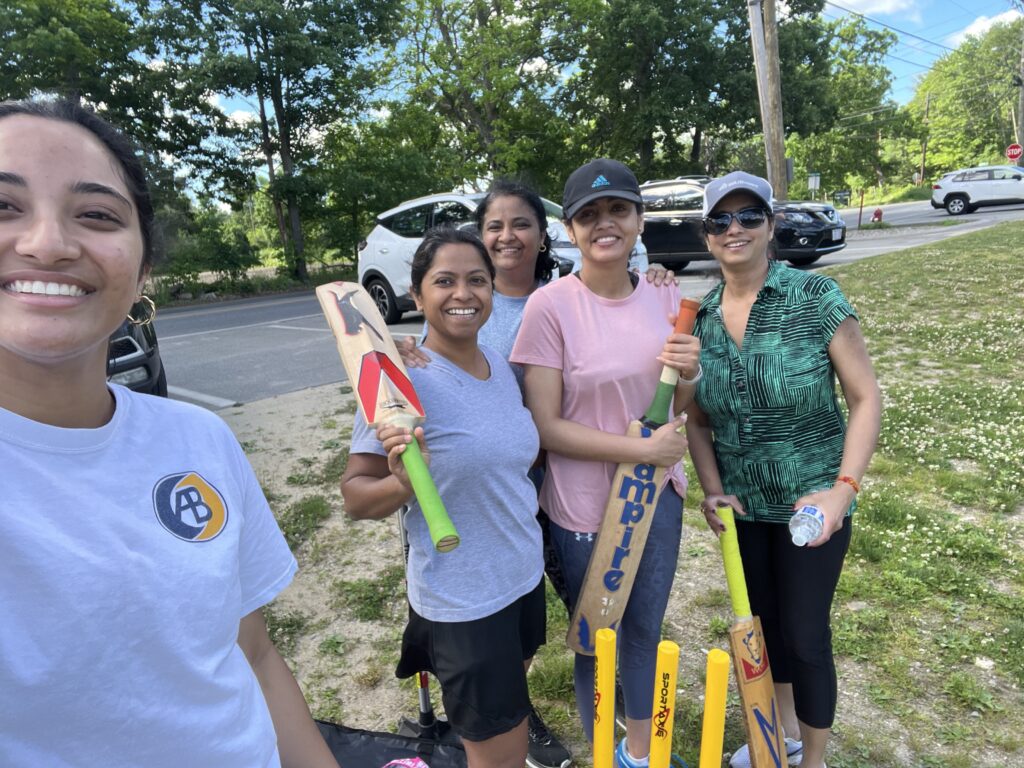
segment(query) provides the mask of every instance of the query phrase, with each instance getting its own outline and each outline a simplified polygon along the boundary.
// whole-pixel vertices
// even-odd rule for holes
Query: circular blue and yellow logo
[[[153,497],[155,513],[162,526],[179,539],[195,542],[212,540],[226,528],[228,513],[224,499],[216,489],[195,471],[167,476],[160,480],[154,488]]]

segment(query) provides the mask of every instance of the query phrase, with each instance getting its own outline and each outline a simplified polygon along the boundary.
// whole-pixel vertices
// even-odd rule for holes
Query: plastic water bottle
[[[824,516],[818,507],[811,505],[805,505],[797,510],[789,522],[789,528],[794,546],[801,547],[816,539],[821,535],[824,525]]]

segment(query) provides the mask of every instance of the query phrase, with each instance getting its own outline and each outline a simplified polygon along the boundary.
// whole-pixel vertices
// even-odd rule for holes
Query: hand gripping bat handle
[[[460,542],[459,536],[448,515],[424,460],[415,436],[402,453],[402,459],[429,530],[433,544],[439,552],[447,552],[457,547]]]
[[[670,410],[676,384],[679,378],[676,370],[666,365],[663,369],[659,383],[653,400],[644,417],[644,425],[649,426],[660,426],[666,423],[671,419]],[[692,334],[696,316],[700,303],[692,299],[681,299],[676,321],[674,326],[673,333]]]
[[[737,618],[751,617],[751,611],[739,547],[733,508],[726,506],[718,506],[715,511],[725,526],[725,530],[719,535],[728,586],[734,614]]]

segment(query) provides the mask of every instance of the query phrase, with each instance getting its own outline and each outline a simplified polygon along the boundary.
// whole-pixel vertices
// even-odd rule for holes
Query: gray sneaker
[[[531,709],[528,719],[528,752],[526,762],[530,768],[569,768],[572,761],[570,752],[557,739],[550,731],[535,709]]]
[[[799,765],[802,759],[802,742],[786,737],[785,739],[786,753],[788,765],[793,766]],[[744,744],[731,757],[729,763],[730,768],[750,768],[751,764],[749,752],[749,745]]]

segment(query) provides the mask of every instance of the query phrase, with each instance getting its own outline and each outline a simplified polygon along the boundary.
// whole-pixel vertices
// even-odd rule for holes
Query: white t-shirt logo
[[[207,541],[213,539],[226,527],[228,511],[223,498],[213,485],[196,472],[186,472],[166,476],[157,483],[153,492],[154,511],[161,525],[177,538],[187,541]]]

